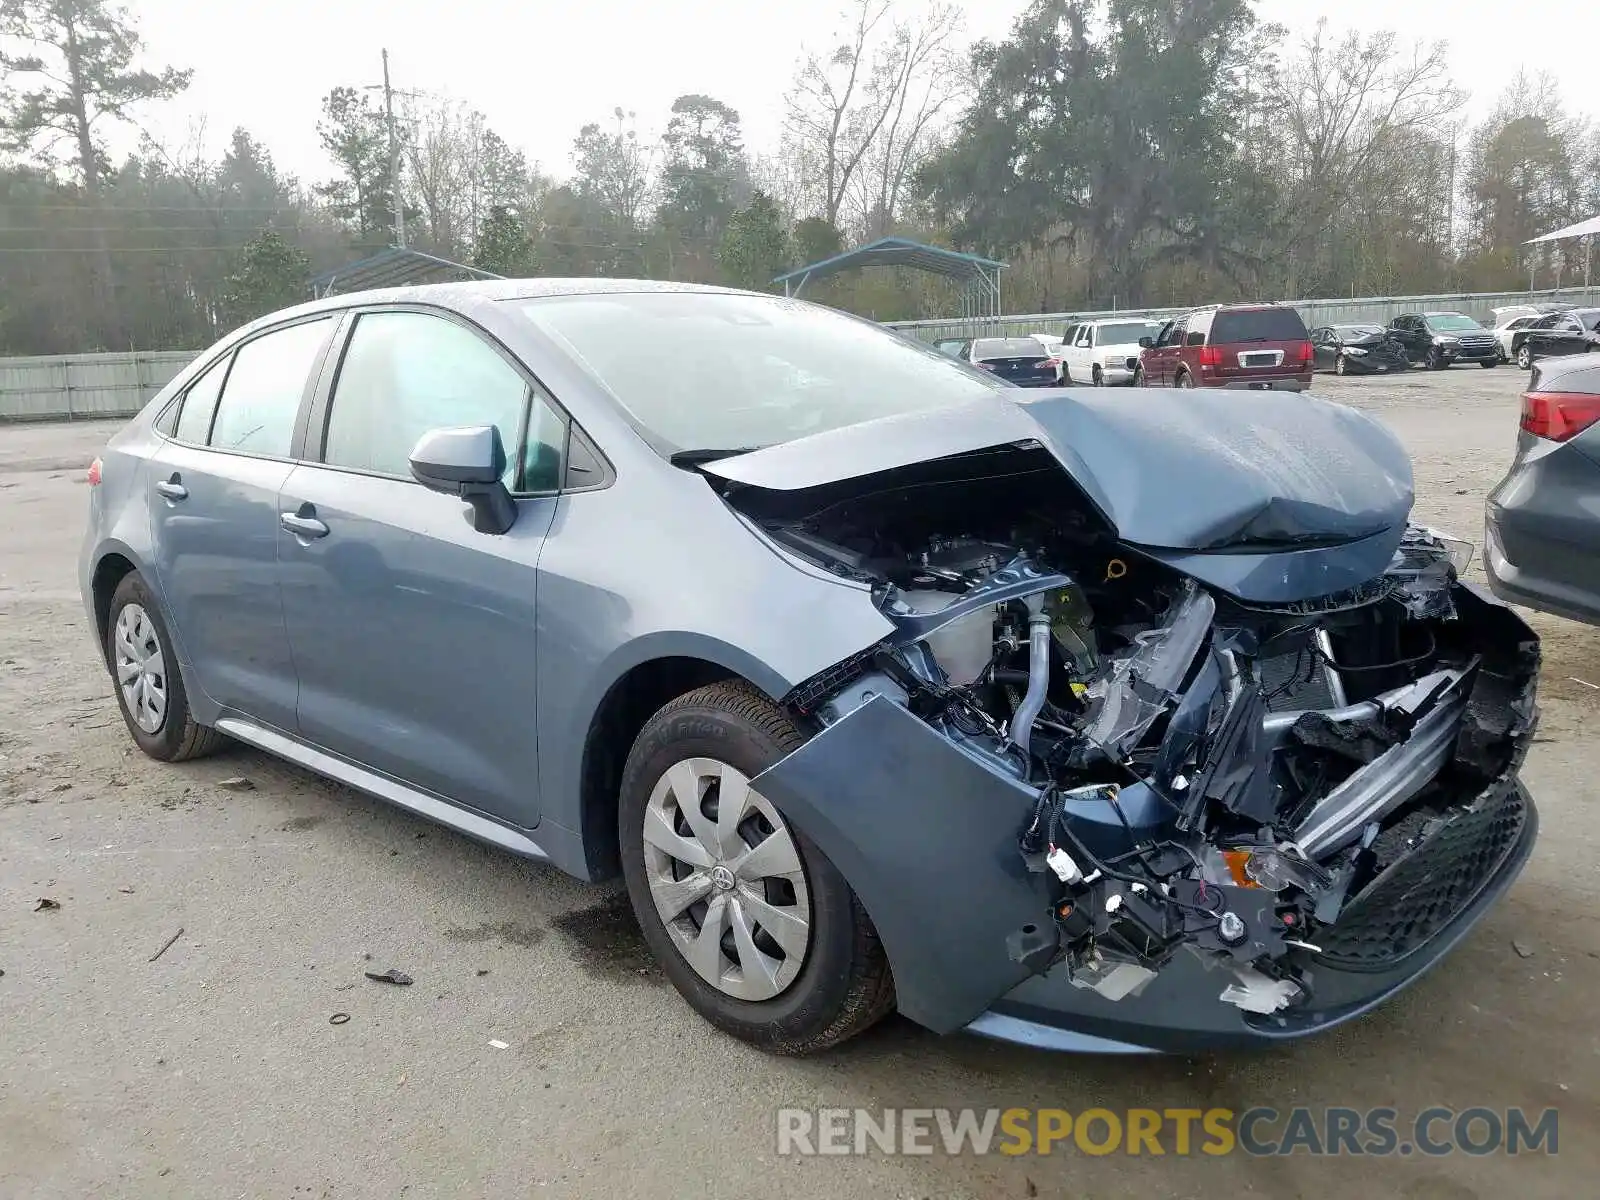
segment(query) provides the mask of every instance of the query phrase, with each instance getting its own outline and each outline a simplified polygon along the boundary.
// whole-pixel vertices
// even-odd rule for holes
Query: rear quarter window
[[[1292,309],[1275,308],[1271,309],[1225,311],[1214,314],[1209,340],[1211,344],[1221,344],[1255,341],[1305,341],[1308,337],[1305,325],[1297,312]]]

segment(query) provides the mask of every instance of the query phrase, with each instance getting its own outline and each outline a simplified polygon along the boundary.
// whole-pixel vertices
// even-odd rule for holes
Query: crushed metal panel
[[[880,695],[854,711],[752,781],[833,861],[861,900],[888,954],[901,1013],[938,1033],[950,1032],[965,1025],[1032,972],[1010,958],[1006,938],[1027,924],[1048,925],[1050,901],[1043,876],[1029,874],[1017,850],[1018,833],[1031,815],[1037,794],[967,755],[903,708]]]

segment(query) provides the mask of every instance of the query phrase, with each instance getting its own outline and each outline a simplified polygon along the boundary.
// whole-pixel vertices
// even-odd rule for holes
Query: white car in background
[[[1065,383],[1065,369],[1063,360],[1064,344],[1064,339],[1055,335],[1047,333],[1034,333],[1029,335],[1042,344],[1056,365],[1058,382]]]
[[[1141,354],[1140,337],[1155,337],[1163,322],[1141,318],[1108,318],[1069,326],[1061,347],[1065,384],[1112,386],[1132,383]]]

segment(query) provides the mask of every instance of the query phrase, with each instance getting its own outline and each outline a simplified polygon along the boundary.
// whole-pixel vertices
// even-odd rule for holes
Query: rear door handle
[[[189,493],[186,487],[174,477],[173,479],[158,482],[155,487],[159,494],[171,501],[177,501],[186,499]]]
[[[328,525],[313,517],[303,516],[292,512],[280,513],[280,522],[283,528],[299,537],[310,539],[321,538],[329,533]]]

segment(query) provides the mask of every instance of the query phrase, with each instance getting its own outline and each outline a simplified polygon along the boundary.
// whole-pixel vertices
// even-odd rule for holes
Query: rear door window
[[[178,418],[172,434],[175,440],[200,447],[207,443],[221,388],[232,356],[227,355],[206,370],[186,391]]]
[[[1213,319],[1210,341],[1213,345],[1257,341],[1305,341],[1307,337],[1302,319],[1293,309],[1281,308],[1251,310],[1235,310],[1218,312]]]
[[[209,444],[215,449],[284,458],[290,457],[297,414],[309,379],[336,319],[331,315],[267,333],[244,344],[235,352],[212,424]]]

